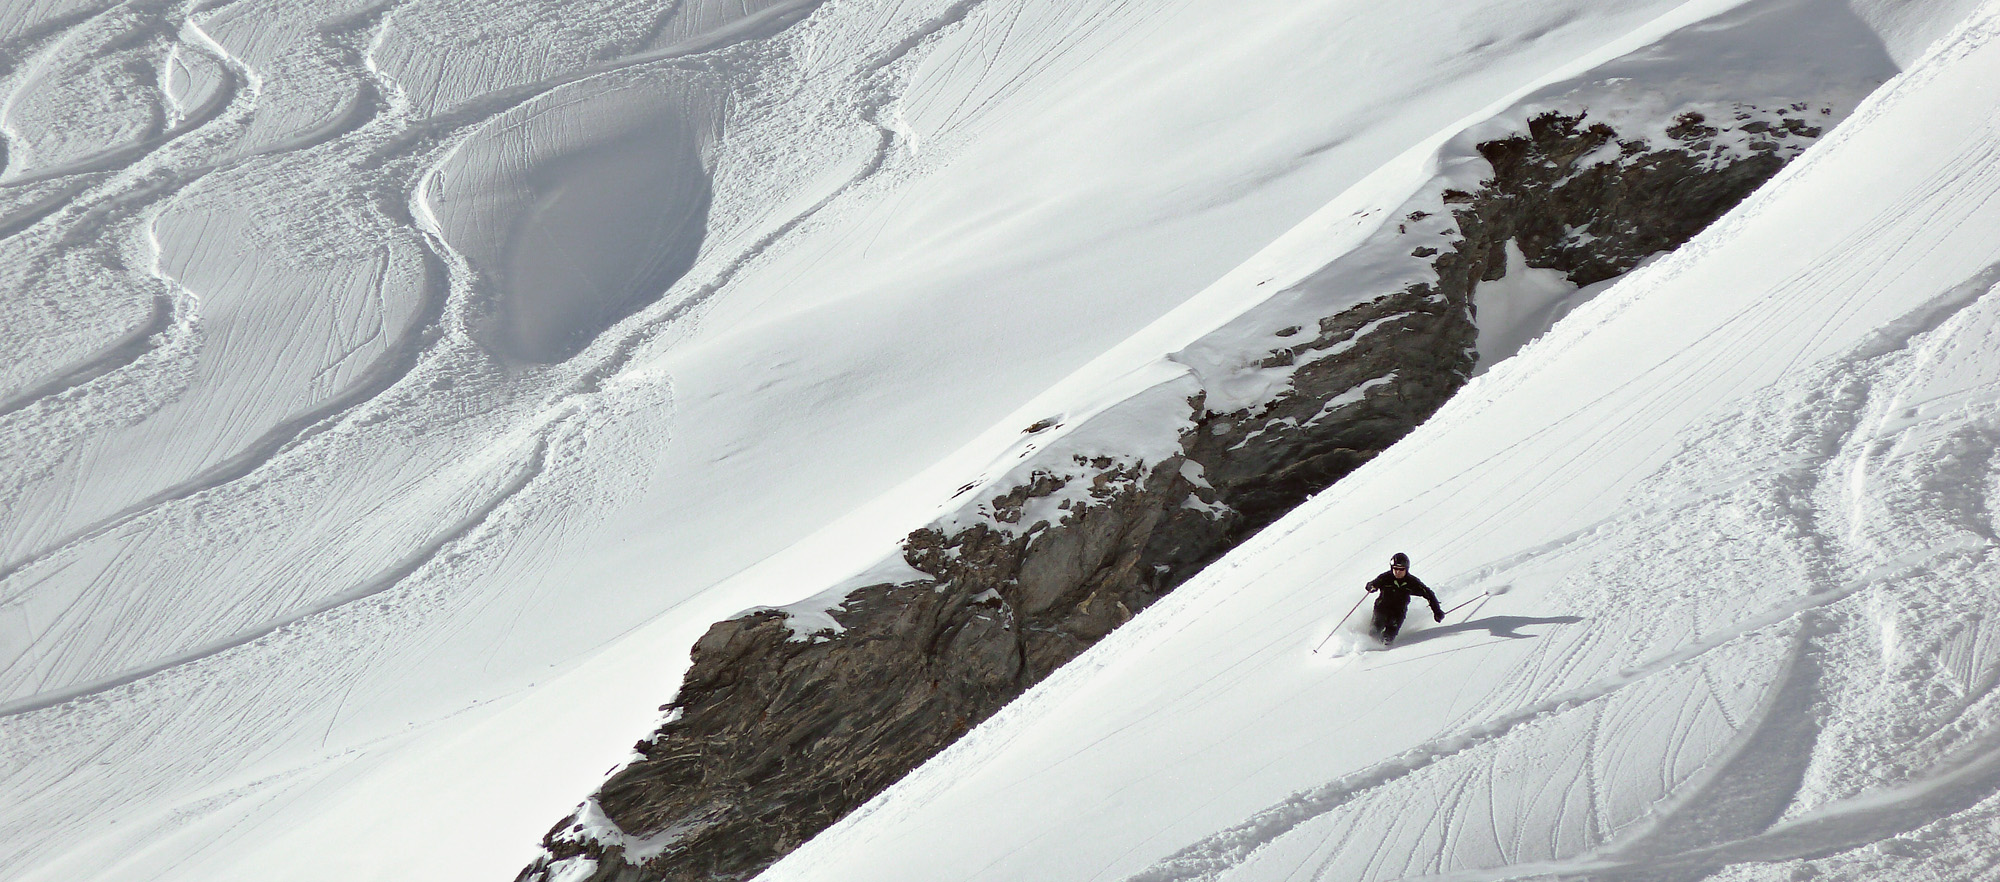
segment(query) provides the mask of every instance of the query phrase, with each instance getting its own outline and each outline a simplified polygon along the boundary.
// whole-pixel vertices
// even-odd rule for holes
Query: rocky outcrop
[[[1258,529],[1373,458],[1427,418],[1467,381],[1475,366],[1474,292],[1506,271],[1506,243],[1514,242],[1531,266],[1559,270],[1578,286],[1609,279],[1688,239],[1774,174],[1817,130],[1818,109],[1798,105],[1768,112],[1745,107],[1726,124],[1689,112],[1675,119],[1664,143],[1621,135],[1579,112],[1536,115],[1521,132],[1475,145],[1491,172],[1478,188],[1440,190],[1403,208],[1398,247],[1432,279],[1360,299],[1357,305],[1279,330],[1257,368],[1289,371],[1282,390],[1251,406],[1215,413],[1201,393],[1190,399],[1177,454],[1150,463],[1078,458],[1041,468],[987,500],[982,520],[916,531],[901,552],[928,579],[860,588],[832,612],[842,629],[801,637],[782,611],[761,611],[715,625],[694,647],[693,661],[665,723],[584,808],[549,832],[545,856],[520,874],[521,881],[737,880],[753,875],[875,794]]]
[[[836,640],[797,640],[779,611],[765,611],[715,625],[695,646],[693,663],[674,705],[679,715],[638,748],[643,757],[609,779],[595,801],[624,831],[675,831],[675,841],[636,878],[681,880],[739,878],[752,874],[891,783],[1156,598],[1186,573],[1158,573],[1150,562],[1175,556],[1157,547],[1208,529],[1199,513],[1173,507],[1193,489],[1170,462],[1143,473],[1103,471],[1098,499],[1069,523],[1022,538],[981,526],[951,535],[925,529],[909,538],[904,554],[937,581],[869,586],[849,596],[840,617],[847,628]],[[621,878],[598,842],[564,839],[575,819],[552,831],[548,844],[555,859],[581,854],[599,857],[604,879]],[[1044,486],[1022,488],[1017,505]]]
[[[1668,130],[1672,146],[1655,147],[1642,140],[1622,140],[1609,126],[1589,122],[1585,115],[1552,112],[1533,117],[1520,135],[1478,143],[1476,149],[1492,171],[1477,191],[1443,189],[1437,206],[1410,207],[1402,222],[1412,258],[1426,260],[1437,277],[1319,320],[1316,336],[1266,355],[1264,366],[1298,365],[1288,389],[1257,411],[1202,415],[1203,430],[1189,438],[1189,456],[1203,465],[1226,505],[1243,516],[1242,531],[1262,527],[1372,457],[1425,419],[1465,382],[1475,364],[1472,296],[1480,282],[1501,279],[1507,269],[1506,245],[1515,242],[1531,267],[1558,270],[1579,287],[1621,276],[1651,255],[1679,247],[1770,178],[1821,129],[1807,122],[1819,112],[1803,104],[1767,113],[1743,107],[1729,137],[1699,113],[1682,113]],[[1407,228],[1440,212],[1458,238],[1439,248]],[[1330,413],[1328,404],[1369,382],[1394,377]],[[1742,156],[1731,156],[1725,143],[1748,133]]]

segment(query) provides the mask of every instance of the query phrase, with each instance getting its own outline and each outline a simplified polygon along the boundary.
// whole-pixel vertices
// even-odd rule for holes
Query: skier
[[[1399,551],[1392,556],[1390,569],[1366,584],[1365,591],[1379,594],[1374,606],[1371,633],[1386,646],[1391,645],[1401,629],[1411,595],[1421,596],[1429,602],[1435,620],[1441,622],[1444,614],[1437,597],[1423,582],[1409,573],[1409,557]]]

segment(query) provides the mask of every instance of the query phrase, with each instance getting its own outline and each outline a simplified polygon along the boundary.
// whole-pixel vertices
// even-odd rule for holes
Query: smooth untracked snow
[[[527,3],[451,0],[201,3],[35,0],[0,7],[0,140],[0,754],[0,879],[505,879],[533,854],[535,840],[651,727],[704,627],[749,605],[795,603],[867,566],[1045,411],[1029,400],[1221,278],[1310,271],[1342,244],[1314,214],[1379,167],[1573,66],[1733,7],[1733,2],[1277,2]],[[1154,857],[1250,818],[1284,794],[1348,773],[1335,754],[1308,770],[1279,765],[1205,814],[1148,829]],[[1897,60],[1911,60],[1962,3],[1857,5]],[[1441,574],[1520,549],[1512,532],[1465,529],[1496,547],[1410,548],[1433,581],[1461,593],[1479,585]],[[1355,584],[1384,550],[1357,532],[1352,553],[1297,562]],[[1226,286],[1181,317],[1206,329],[1242,310]],[[1299,653],[1332,622],[1301,594]],[[1983,644],[1969,637],[1952,664],[1976,672]],[[1571,398],[1560,396],[1518,426],[1546,426]],[[1512,621],[1525,634],[1598,626]],[[1516,480],[1468,460],[1481,481]]]
[[[1166,880],[1991,878],[2000,819],[2000,644],[1993,640],[2000,562],[2000,150],[2000,7],[1863,106],[1848,124],[1691,246],[1636,274],[1479,379],[1412,437],[1211,568],[893,789],[765,874],[763,880],[910,879]],[[1311,652],[1392,551],[1404,550],[1448,604],[1475,601],[1440,627],[1418,618],[1392,651],[1330,656]]]

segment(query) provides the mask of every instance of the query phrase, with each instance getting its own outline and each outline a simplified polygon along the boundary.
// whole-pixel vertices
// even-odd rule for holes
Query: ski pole
[[[1444,615],[1439,618],[1439,621],[1460,609],[1476,601],[1489,597],[1490,595],[1486,593],[1482,594],[1461,603],[1453,607],[1449,610],[1445,611]]]
[[[1461,603],[1445,613],[1446,616],[1475,601],[1499,596],[1511,590],[1512,584],[1504,584],[1488,589],[1478,596]]]
[[[1345,622],[1355,612],[1364,600],[1368,599],[1365,593],[1363,598],[1359,599],[1354,606],[1350,608],[1349,612],[1343,616],[1336,626],[1322,641],[1312,652],[1316,655],[1331,638],[1335,634],[1337,634],[1340,628]]]

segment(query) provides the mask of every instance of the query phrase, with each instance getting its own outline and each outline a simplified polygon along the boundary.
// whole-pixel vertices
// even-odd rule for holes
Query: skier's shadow
[[[1495,615],[1448,625],[1442,625],[1407,634],[1395,645],[1400,648],[1458,633],[1484,631],[1494,637],[1514,639],[1528,639],[1542,635],[1527,633],[1521,633],[1519,629],[1530,625],[1553,624],[1571,624],[1583,621],[1583,617],[1575,616],[1533,617],[1509,615]]]

